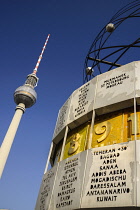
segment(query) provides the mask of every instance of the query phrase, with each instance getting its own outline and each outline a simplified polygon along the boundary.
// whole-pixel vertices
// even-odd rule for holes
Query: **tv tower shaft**
[[[20,104],[16,106],[16,110],[10,125],[4,139],[0,149],[0,179],[1,177],[6,163],[12,144],[17,130],[22,116],[25,110],[25,105],[22,103],[20,103]]]
[[[28,75],[24,85],[21,86],[16,89],[14,93],[14,100],[17,105],[15,111],[15,113],[12,120],[4,139],[0,148],[0,178],[1,178],[6,162],[12,145],[21,119],[23,114],[24,113],[26,108],[28,108],[32,106],[36,103],[37,97],[36,91],[34,89],[37,85],[38,81],[38,77],[36,75],[37,70],[40,62],[48,41],[50,34],[49,34],[45,42],[44,46],[40,55],[37,63],[35,68],[32,73]]]

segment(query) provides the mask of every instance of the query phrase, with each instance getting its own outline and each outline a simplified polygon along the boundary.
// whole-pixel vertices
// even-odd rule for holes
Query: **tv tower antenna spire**
[[[49,33],[47,37],[47,38],[43,47],[40,55],[37,62],[34,70],[33,69],[33,74],[36,74],[40,63],[43,56],[44,51],[48,42],[50,35]]]
[[[49,33],[46,40],[40,55],[34,70],[32,71],[34,72],[28,75],[24,85],[17,88],[14,93],[14,100],[17,105],[15,111],[15,113],[12,120],[10,125],[8,129],[4,139],[0,148],[0,178],[1,178],[4,168],[14,140],[20,121],[22,116],[25,111],[25,109],[30,107],[34,105],[37,99],[37,95],[35,90],[34,89],[37,85],[38,81],[38,77],[36,75],[38,68],[42,58],[42,56],[46,47],[50,35]]]

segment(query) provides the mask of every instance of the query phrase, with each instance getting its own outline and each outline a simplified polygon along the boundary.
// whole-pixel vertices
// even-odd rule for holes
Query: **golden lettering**
[[[138,134],[140,133],[139,125],[138,127],[139,124],[138,119],[138,114],[134,115],[136,114],[133,113],[128,117],[127,122],[131,122],[130,131],[132,135],[135,135],[135,130],[137,135]],[[136,118],[136,124],[135,121],[135,116]],[[136,125],[136,130],[135,128]]]
[[[78,150],[79,146],[79,143],[80,135],[81,134],[77,133],[75,134],[74,134],[70,142],[70,147],[68,151],[69,156],[70,155],[74,153]]]
[[[99,135],[104,134],[99,138],[97,140],[98,144],[99,143],[106,139],[109,134],[111,130],[111,123],[107,121],[101,123],[99,123],[95,129],[95,134],[97,135]]]

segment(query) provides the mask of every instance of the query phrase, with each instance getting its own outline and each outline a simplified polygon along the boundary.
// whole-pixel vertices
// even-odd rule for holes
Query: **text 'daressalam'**
[[[130,194],[131,191],[129,182],[127,181],[131,178],[127,176],[129,170],[130,173],[130,168],[121,164],[123,162],[119,160],[122,160],[121,156],[125,154],[127,151],[128,147],[126,146],[122,146],[122,147],[106,150],[96,151],[93,153],[95,158],[98,163],[94,169],[93,167],[93,171],[91,175],[90,181],[89,188],[86,193],[86,196],[93,196],[96,200],[96,202],[115,201],[117,201],[118,198],[124,194]]]

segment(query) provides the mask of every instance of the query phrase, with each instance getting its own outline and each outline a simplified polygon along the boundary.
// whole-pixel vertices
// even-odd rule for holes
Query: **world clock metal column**
[[[46,40],[40,55],[34,70],[32,71],[34,72],[28,75],[24,85],[17,88],[14,93],[14,100],[17,105],[15,111],[15,113],[7,132],[0,148],[0,178],[1,178],[6,162],[15,136],[22,116],[25,111],[25,109],[30,107],[34,105],[36,101],[37,97],[36,91],[34,89],[37,85],[38,81],[38,77],[36,76],[37,70],[38,68],[48,41],[50,34],[49,34]]]

